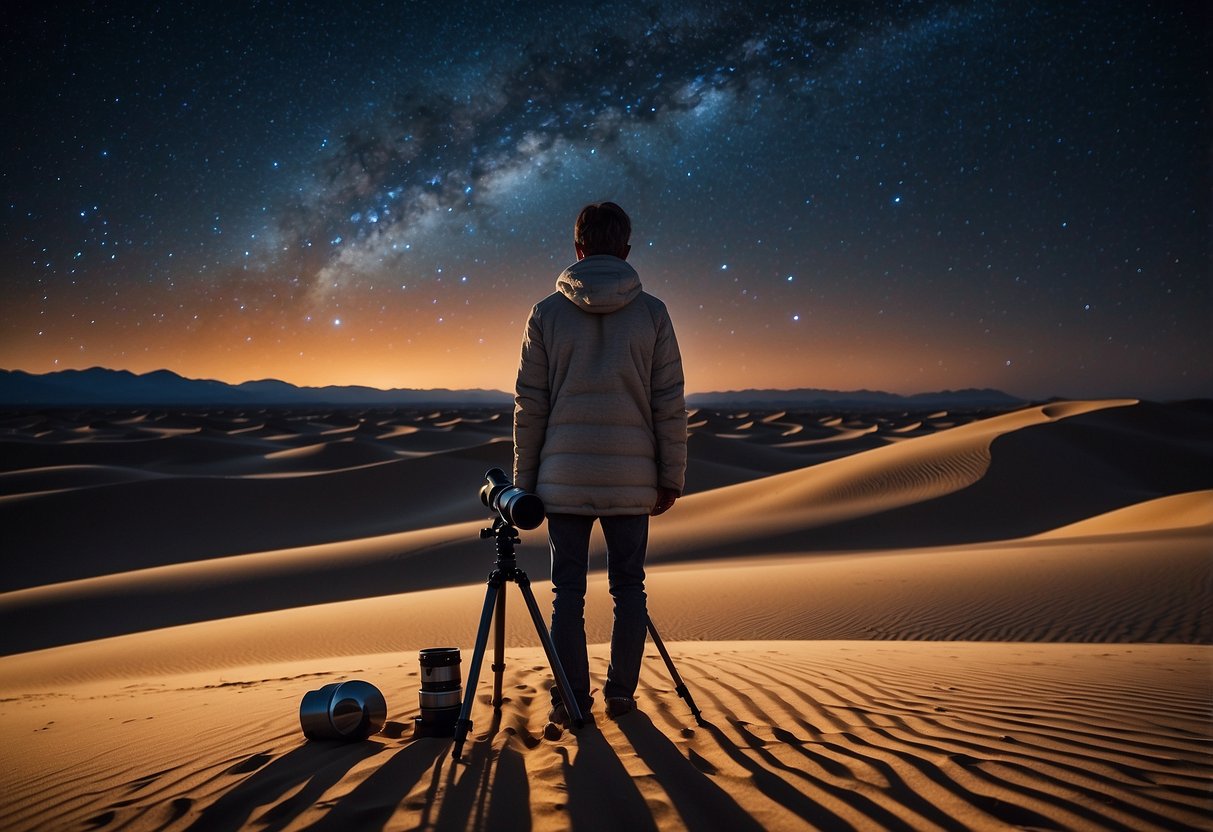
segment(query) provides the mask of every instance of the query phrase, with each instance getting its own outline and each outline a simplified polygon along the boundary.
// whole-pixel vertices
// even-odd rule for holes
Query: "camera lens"
[[[486,481],[479,491],[480,500],[487,507],[497,512],[506,523],[527,530],[536,528],[543,522],[545,515],[545,507],[540,497],[512,484],[504,472],[498,468],[492,468],[486,474]]]
[[[529,493],[520,488],[511,486],[501,492],[497,499],[498,510],[507,521],[516,527],[527,530],[536,528],[544,521],[545,509],[541,499],[537,496]]]

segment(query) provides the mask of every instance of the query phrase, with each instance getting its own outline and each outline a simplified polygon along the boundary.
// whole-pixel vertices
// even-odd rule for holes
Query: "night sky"
[[[28,3],[5,6],[0,237],[0,367],[38,372],[98,366],[237,381],[274,376],[298,384],[512,388],[525,316],[573,258],[572,221],[585,202],[613,199],[633,216],[632,261],[647,290],[668,302],[683,350],[689,392],[761,387],[871,388],[903,393],[992,386],[1023,397],[1132,395],[1159,399],[1213,394],[1213,302],[1210,289],[1210,23],[1204,2],[1008,2],[662,3],[188,3]]]

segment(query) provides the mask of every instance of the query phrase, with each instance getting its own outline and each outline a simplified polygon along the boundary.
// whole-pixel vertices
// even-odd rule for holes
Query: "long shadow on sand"
[[[567,807],[571,829],[602,828],[635,830],[641,832],[658,828],[651,810],[615,751],[599,731],[591,728],[578,733],[576,758],[571,763],[565,748],[558,751],[564,759],[563,773],[568,792]]]
[[[462,830],[466,829],[511,831],[529,829],[531,820],[530,787],[522,754],[505,744],[495,751],[493,742],[477,741],[472,744],[466,763],[458,763],[449,769],[445,793],[432,828],[436,830]],[[441,765],[435,770],[433,786],[428,794],[424,811],[427,816],[432,807],[441,772]],[[487,737],[499,737],[502,712],[494,710]],[[426,825],[424,816],[418,827],[423,829]]]
[[[238,830],[254,823],[260,830],[282,830],[301,813],[310,807],[330,788],[339,782],[359,762],[382,751],[384,746],[373,741],[344,746],[327,743],[310,742],[263,767],[203,810],[199,818],[190,826],[189,830]],[[268,807],[262,814],[253,819],[252,814],[260,807]],[[238,765],[231,773],[243,773]],[[281,800],[286,794],[292,794],[287,800]]]
[[[641,712],[637,711],[619,720],[618,725],[638,754],[651,769],[681,817],[683,825],[689,830],[704,829],[754,830],[760,832],[764,828],[688,758]],[[783,801],[807,800],[780,779],[779,783],[788,794],[770,795]],[[755,783],[766,792],[762,772],[755,772]],[[779,778],[766,772],[774,781]]]
[[[444,739],[432,738],[418,740],[399,750],[348,795],[340,800],[321,820],[308,828],[312,830],[371,830],[384,828],[398,808],[400,803],[428,771],[435,770],[427,796],[421,827],[427,825],[429,809],[432,805],[443,764],[438,760],[449,751],[451,742]]]
[[[756,752],[761,761],[749,757],[718,728],[709,725],[709,732],[728,757],[750,772],[757,787],[768,797],[779,802],[805,820],[829,829],[854,829],[853,825],[797,789],[773,772],[778,770],[811,783],[826,791],[856,812],[870,818],[874,828],[911,830],[913,826],[853,789],[830,787],[808,772],[782,762],[774,755],[762,748],[763,742],[748,732],[741,723],[734,722],[742,737],[749,740],[748,749]],[[914,795],[912,790],[902,790],[900,794],[912,804],[925,806],[924,816],[943,829],[965,829],[963,825],[955,822]],[[825,755],[816,754],[797,743],[796,748],[811,762],[840,777],[850,776],[845,766]]]
[[[726,757],[751,773],[759,790],[807,820],[829,829],[854,828],[851,824],[792,786],[789,794],[787,782],[773,772],[778,771],[830,796],[856,813],[870,819],[874,829],[913,829],[911,825],[851,786],[838,786],[839,782],[854,781],[855,773],[846,760],[851,759],[860,768],[875,768],[888,783],[887,792],[897,795],[898,803],[920,816],[931,825],[943,830],[962,830],[968,827],[952,818],[919,795],[890,764],[876,755],[863,755],[853,747],[821,739],[815,742],[800,739],[792,731],[773,725],[771,730],[775,739],[803,757],[805,769],[783,761],[769,750],[769,743],[752,732],[744,721],[729,716],[727,721],[744,745],[745,750],[718,727],[710,723],[703,724]],[[906,761],[923,777],[939,782],[939,771],[923,761],[911,759]],[[752,708],[758,707],[745,692],[722,682],[721,686],[733,697]],[[728,706],[720,697],[708,691],[707,696],[715,711],[724,713]],[[803,718],[797,718],[795,727],[812,731],[813,727]],[[812,699],[800,693],[802,708],[812,707]],[[862,743],[858,738],[850,736],[851,743]],[[1038,823],[1045,820],[1037,816],[1031,819]]]

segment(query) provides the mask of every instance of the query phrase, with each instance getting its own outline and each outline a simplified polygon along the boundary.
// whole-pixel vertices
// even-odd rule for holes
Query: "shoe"
[[[567,710],[563,703],[559,703],[553,706],[547,718],[550,723],[564,727],[568,727],[570,720]]]
[[[571,718],[564,704],[562,703],[556,703],[549,713],[548,718],[549,723],[555,724],[567,729],[571,729],[575,727]],[[595,718],[591,712],[589,706],[582,709],[584,719],[581,727],[595,726],[596,722]]]
[[[635,699],[631,697],[611,697],[606,699],[606,712],[608,717],[612,719],[617,719],[632,711],[636,710],[637,704]]]

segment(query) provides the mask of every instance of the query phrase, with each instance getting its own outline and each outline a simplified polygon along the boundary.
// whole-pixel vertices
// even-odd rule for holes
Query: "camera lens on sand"
[[[419,696],[421,715],[415,718],[414,736],[425,737],[448,737],[454,735],[456,721],[461,710],[463,689],[460,664],[461,660],[459,649],[451,647],[424,648],[420,651],[421,685]]]
[[[300,720],[303,731],[309,739],[361,740],[380,731],[385,723],[387,707],[381,691],[365,681],[354,680],[345,682],[329,684],[304,695],[300,708]]]

